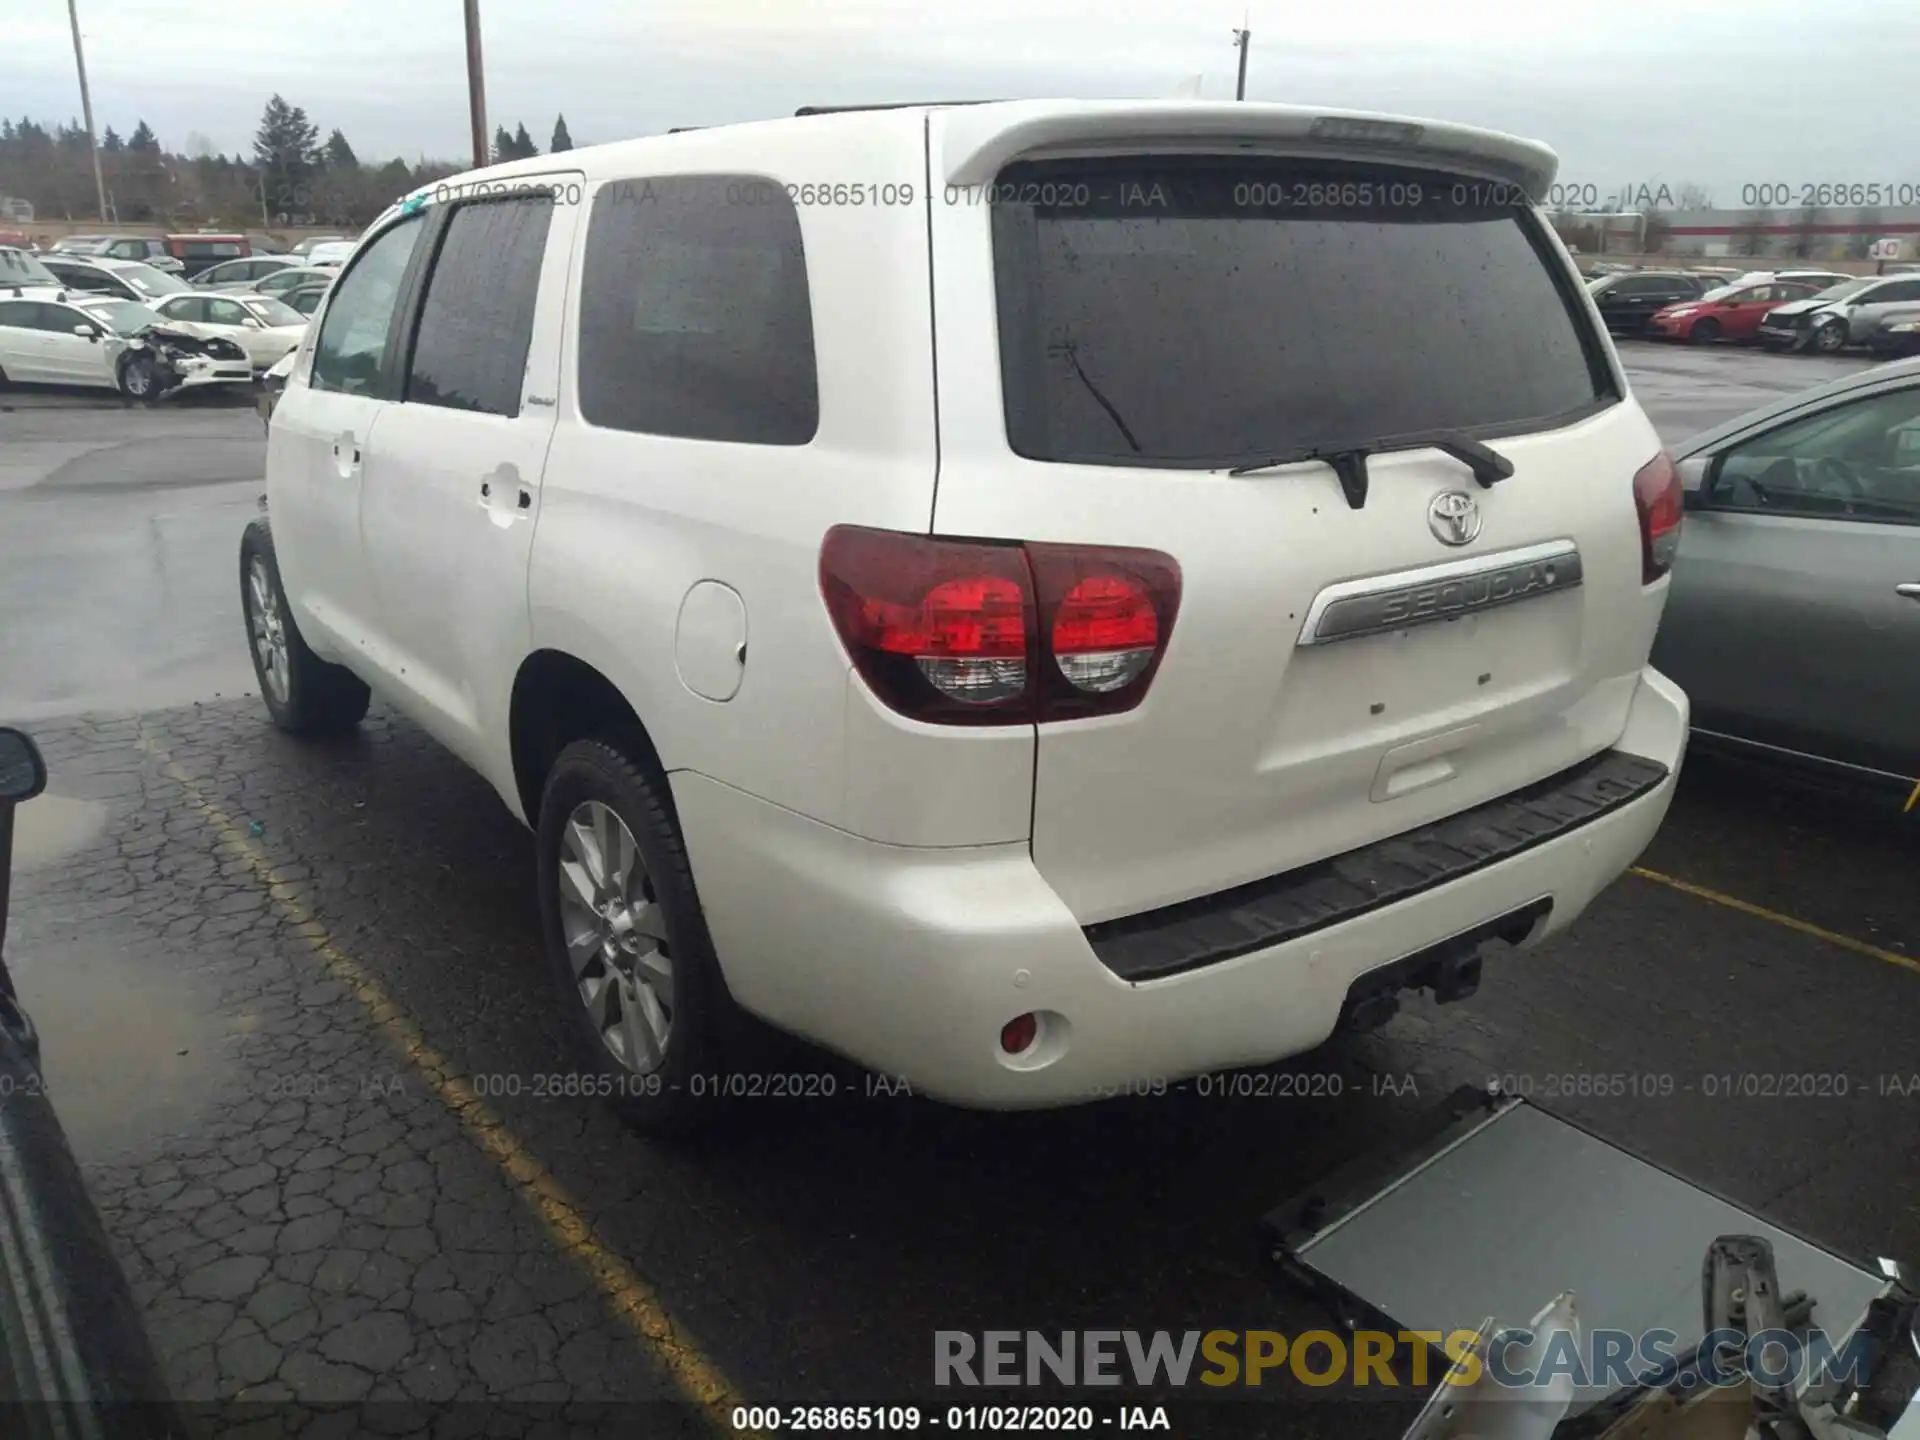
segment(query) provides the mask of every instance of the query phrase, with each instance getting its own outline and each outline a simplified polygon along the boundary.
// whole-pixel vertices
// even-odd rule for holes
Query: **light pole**
[[[464,0],[470,114],[474,167],[481,168],[489,164],[489,148],[487,132],[481,38],[478,0]]]
[[[1236,100],[1245,100],[1246,80],[1251,33],[1243,22],[1243,27],[1233,31],[1235,47],[1239,50],[1238,75],[1236,94]]]
[[[107,207],[103,173],[97,146],[80,30],[77,14],[77,0],[68,0],[71,26],[85,124],[93,172],[96,183],[96,195],[100,220],[104,226],[107,222]]]

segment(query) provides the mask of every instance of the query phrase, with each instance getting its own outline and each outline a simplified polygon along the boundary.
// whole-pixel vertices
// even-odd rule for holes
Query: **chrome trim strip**
[[[1330,585],[1317,594],[1302,624],[1296,646],[1323,645],[1475,613],[1536,594],[1577,587],[1583,580],[1580,552],[1574,539],[1565,539]],[[1386,602],[1451,582],[1490,578],[1543,565],[1553,566],[1544,585],[1537,584],[1523,593],[1416,615],[1395,614],[1388,618],[1361,621],[1329,632],[1328,615],[1354,609],[1353,601]]]

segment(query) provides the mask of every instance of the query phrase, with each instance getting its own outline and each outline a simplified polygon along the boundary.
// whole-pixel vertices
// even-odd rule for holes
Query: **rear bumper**
[[[1645,670],[1616,750],[1665,766],[1666,776],[1634,796],[1513,854],[1323,928],[1163,978],[1130,982],[1101,961],[1089,936],[1035,867],[1026,844],[926,849],[883,845],[828,827],[691,772],[673,775],[674,794],[706,915],[730,988],[749,1011],[940,1099],[985,1108],[1040,1108],[1096,1099],[1133,1085],[1280,1059],[1310,1049],[1328,1038],[1358,977],[1545,900],[1552,909],[1525,942],[1529,946],[1564,928],[1641,853],[1666,815],[1686,744],[1689,707],[1677,685]],[[1030,1010],[1045,1016],[1040,1041],[1020,1058],[1002,1056],[997,1039],[1005,1022]]]

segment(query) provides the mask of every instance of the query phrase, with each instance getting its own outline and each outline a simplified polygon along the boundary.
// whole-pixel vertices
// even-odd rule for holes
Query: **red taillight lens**
[[[1178,564],[1160,552],[1139,549],[1031,543],[1026,547],[1033,568],[1041,632],[1050,642],[1038,676],[1043,720],[1122,712],[1137,706],[1146,694],[1169,639],[1177,613],[1181,584]]]
[[[953,724],[1002,724],[1053,720],[1128,710],[1141,701],[1165,648],[1177,609],[1181,575],[1171,558],[1155,551],[1033,543],[1025,546],[956,541],[844,526],[829,531],[821,555],[821,588],[837,630],[868,686],[891,708],[917,719]]]
[[[1666,574],[1671,567],[1678,546],[1684,510],[1684,490],[1678,471],[1663,450],[1638,471],[1633,478],[1633,492],[1640,525],[1643,560],[1643,584],[1651,584]]]
[[[820,567],[822,592],[837,629],[855,665],[875,694],[891,707],[914,718],[957,724],[1002,724],[1032,720],[1029,666],[1035,624],[1031,580],[1024,555],[1017,546],[958,542],[845,526],[830,530],[823,545]]]

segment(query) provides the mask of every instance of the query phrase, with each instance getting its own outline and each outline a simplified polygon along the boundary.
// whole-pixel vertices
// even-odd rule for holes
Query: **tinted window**
[[[386,395],[392,377],[385,367],[386,344],[400,296],[400,286],[422,228],[422,217],[417,215],[404,220],[382,234],[339,281],[315,347],[310,379],[312,387],[372,395]]]
[[[1873,303],[1910,302],[1920,299],[1920,281],[1900,281],[1887,285],[1871,296]]]
[[[1876,523],[1920,525],[1920,387],[1908,387],[1840,405],[1731,446],[1715,464],[1706,495],[1711,508]]]
[[[744,175],[622,181],[599,190],[590,217],[581,300],[579,386],[583,416],[594,425],[656,434],[774,445],[803,445],[812,439],[818,424],[817,376],[805,258],[797,214],[781,187]],[[737,203],[744,193],[764,203]]]
[[[453,211],[431,273],[414,347],[406,396],[408,401],[510,416],[519,412],[542,263],[553,212],[552,197],[540,196],[463,205]]]
[[[992,215],[1006,425],[1013,450],[1035,459],[1211,467],[1442,429],[1498,433],[1562,423],[1611,393],[1599,347],[1575,316],[1573,287],[1529,207],[1507,187],[1458,182],[1445,175],[1342,163],[1211,159],[1017,163],[996,179]]]
[[[34,316],[38,306],[31,302],[0,302],[0,327],[16,329],[26,329],[35,328]]]

